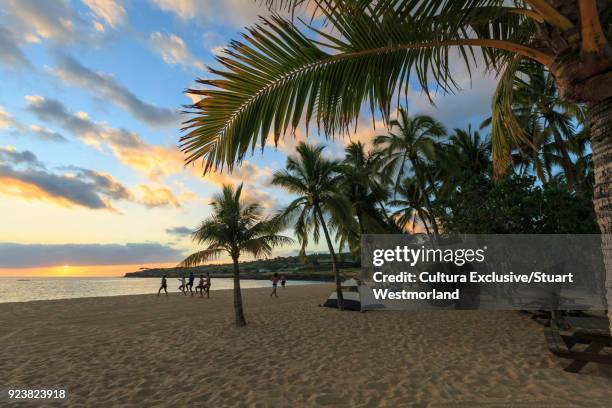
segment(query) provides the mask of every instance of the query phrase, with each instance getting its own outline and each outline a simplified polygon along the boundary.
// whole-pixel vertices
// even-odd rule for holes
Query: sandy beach
[[[213,291],[210,299],[186,298],[177,294],[168,297],[148,295],[0,304],[0,386],[59,386],[68,388],[70,406],[106,406],[305,407],[329,406],[342,407],[464,406],[605,407],[612,401],[612,369],[590,363],[579,375],[563,372],[563,362],[548,352],[543,335],[543,327],[519,312],[464,311],[406,312],[345,312],[317,307],[333,289],[329,284],[279,289],[279,299],[268,298],[269,289],[251,289],[243,291],[248,328],[233,328],[232,291]]]

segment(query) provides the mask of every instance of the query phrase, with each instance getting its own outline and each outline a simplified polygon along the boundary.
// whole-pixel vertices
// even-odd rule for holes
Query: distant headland
[[[309,256],[304,260],[297,256],[283,257],[250,261],[240,263],[240,274],[242,279],[269,279],[273,273],[285,274],[289,280],[333,281],[333,274],[331,270],[331,259],[329,255],[315,254]],[[225,278],[231,278],[233,275],[231,262],[226,264],[215,264],[192,267],[152,268],[142,268],[138,271],[125,273],[124,277],[131,278],[160,277],[164,275],[171,277],[187,276],[191,271],[196,275],[210,273],[212,277]],[[359,260],[355,260],[350,254],[340,254],[338,265],[343,278],[358,276],[360,265]]]

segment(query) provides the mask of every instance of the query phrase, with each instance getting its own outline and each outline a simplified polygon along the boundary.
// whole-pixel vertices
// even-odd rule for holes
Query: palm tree
[[[188,93],[204,97],[192,106],[193,117],[186,122],[181,143],[187,162],[203,159],[205,172],[226,166],[230,168],[258,146],[264,146],[269,133],[277,140],[283,135],[294,130],[303,119],[307,124],[314,120],[327,136],[344,132],[353,125],[364,102],[388,124],[396,94],[409,90],[409,82],[414,76],[427,96],[433,83],[445,91],[458,89],[450,69],[452,49],[471,68],[476,66],[476,48],[482,52],[486,67],[500,70],[519,59],[531,59],[549,69],[562,97],[587,104],[595,175],[595,208],[601,231],[608,237],[612,230],[612,140],[608,132],[612,125],[612,55],[611,38],[612,6],[605,0],[473,0],[458,1],[438,0],[267,0],[268,5],[294,7],[314,4],[325,21],[323,27],[303,21],[299,23],[276,15],[249,29],[242,41],[233,41],[218,61],[224,68],[211,71],[219,77],[197,81],[206,89],[189,89]],[[608,286],[612,287],[612,259],[606,258]],[[612,237],[604,239],[604,253],[612,253]],[[317,39],[309,39],[306,33],[315,33]]]
[[[295,221],[294,226],[295,233],[301,245],[300,255],[304,257],[310,233],[314,242],[318,243],[321,229],[326,241],[332,262],[332,269],[335,281],[339,308],[342,309],[343,299],[336,255],[326,220],[326,214],[339,224],[348,225],[352,222],[351,217],[350,205],[339,189],[339,183],[341,167],[339,162],[326,159],[322,155],[325,146],[312,146],[302,142],[296,147],[297,155],[288,157],[285,170],[278,171],[273,175],[272,184],[282,187],[291,193],[299,195],[279,216],[284,222]]]
[[[414,231],[418,222],[421,222],[428,236],[431,238],[431,233],[428,225],[433,218],[429,211],[419,187],[419,183],[413,178],[405,178],[397,191],[398,197],[390,202],[390,205],[399,209],[393,214],[397,221],[399,226],[404,230],[409,227]]]
[[[193,238],[197,243],[207,245],[206,249],[194,253],[181,262],[181,266],[189,267],[198,265],[215,258],[224,253],[228,254],[233,262],[234,294],[234,305],[236,326],[240,327],[246,325],[243,308],[240,284],[239,259],[242,254],[247,253],[257,258],[263,256],[269,256],[274,247],[294,242],[291,238],[279,235],[280,225],[276,220],[271,220],[263,217],[261,207],[257,204],[246,204],[241,199],[243,184],[234,189],[231,185],[224,185],[221,193],[216,195],[211,203],[212,209],[212,215],[203,221],[193,234]]]
[[[431,215],[431,202],[425,182],[429,181],[432,188],[436,189],[431,176],[424,165],[435,157],[436,138],[445,135],[446,131],[443,125],[430,116],[426,115],[417,115],[411,118],[405,109],[400,106],[397,120],[390,121],[391,129],[388,135],[377,136],[374,140],[374,145],[383,148],[383,154],[388,158],[388,166],[396,175],[395,187],[396,191],[401,185],[402,180],[406,172],[406,164],[410,164],[429,212]],[[432,227],[436,236],[439,234],[437,224],[432,217]],[[398,129],[396,134],[393,130]]]
[[[580,132],[576,133],[573,137],[569,139],[569,151],[577,157],[575,164],[575,173],[577,177],[577,183],[580,187],[580,191],[587,197],[593,192],[594,184],[594,172],[592,154],[588,148],[590,143],[589,134],[589,129],[585,126]]]
[[[496,171],[497,174],[503,173],[508,167],[508,142],[501,142],[497,139],[509,137],[514,141],[527,141],[532,149],[538,148],[529,142],[525,128],[530,124],[536,124],[551,133],[554,144],[554,149],[559,153],[559,164],[563,170],[570,189],[575,187],[575,176],[572,162],[568,149],[568,140],[576,134],[575,123],[580,124],[584,122],[584,114],[583,107],[566,99],[561,98],[550,72],[541,65],[529,60],[524,60],[517,64],[512,64],[503,75],[494,99],[492,119],[493,126],[492,131]],[[508,92],[504,91],[505,87],[509,87]]]
[[[470,125],[467,130],[455,128],[446,143],[439,144],[437,150],[436,158],[430,171],[439,182],[438,196],[443,196],[447,194],[456,187],[457,178],[462,177],[465,173],[476,174],[486,174],[490,170],[491,162],[491,145],[488,139],[481,136],[478,131],[473,131]]]
[[[341,164],[341,188],[347,199],[351,204],[359,225],[359,233],[383,233],[388,232],[387,217],[384,204],[389,195],[386,185],[387,181],[383,170],[384,164],[383,156],[377,151],[366,152],[362,142],[352,142],[345,149],[345,157]]]

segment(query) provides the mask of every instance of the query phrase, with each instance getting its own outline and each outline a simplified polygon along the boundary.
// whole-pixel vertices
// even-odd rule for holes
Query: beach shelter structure
[[[343,298],[343,303],[344,309],[348,310],[361,311],[361,303],[359,289],[359,282],[355,279],[351,278],[343,282],[341,286],[342,290]],[[334,308],[338,308],[337,295],[336,291],[333,291],[326,301],[322,306],[327,307]]]

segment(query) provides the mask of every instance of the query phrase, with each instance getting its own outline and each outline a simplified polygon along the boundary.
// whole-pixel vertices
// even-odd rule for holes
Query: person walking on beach
[[[273,277],[271,279],[273,288],[271,293],[270,296],[271,297],[273,296],[278,297],[277,292],[277,285],[279,280],[279,276],[278,273],[274,272]]]
[[[207,298],[211,297],[210,296],[209,293],[211,285],[211,279],[210,274],[211,273],[207,272],[206,282],[204,288],[207,294]]]
[[[187,287],[188,288],[191,295],[192,297],[193,295],[193,287],[195,278],[193,272],[190,272]]]
[[[178,288],[180,292],[181,291],[186,297],[186,283],[185,278],[184,276],[180,276],[182,277],[178,280],[182,283],[181,284]]]
[[[284,275],[281,275],[281,284],[282,288],[285,288],[287,279],[286,280],[286,275],[282,274]]]
[[[203,297],[203,293],[205,288],[205,283],[204,276],[200,274],[198,286],[196,288],[196,294],[197,294],[199,290],[201,297]]]
[[[166,275],[163,275],[163,276],[161,280],[161,285],[158,291],[157,297],[158,296],[159,296],[162,289],[165,291],[166,296],[168,295],[167,286],[167,282]]]

